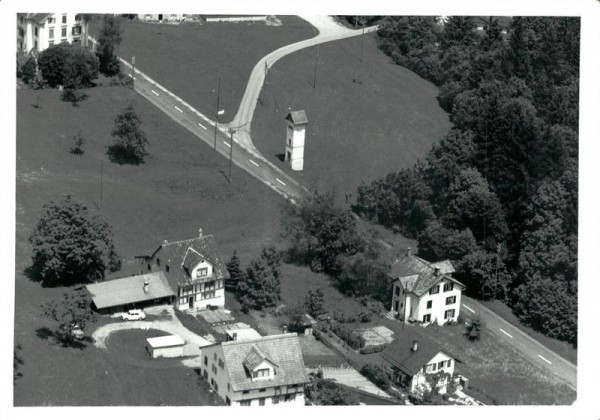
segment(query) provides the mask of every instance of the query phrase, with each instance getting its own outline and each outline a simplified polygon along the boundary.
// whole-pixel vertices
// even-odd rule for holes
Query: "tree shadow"
[[[278,154],[274,155],[282,162],[286,161],[285,160],[285,154],[283,153]]]
[[[59,345],[64,348],[72,348],[82,350],[86,349],[93,341],[92,337],[86,336],[80,339],[66,339],[63,335],[56,332],[46,327],[43,327],[36,329],[36,336],[42,340],[46,340]]]
[[[34,265],[36,264],[32,264],[24,269],[23,273],[30,281],[39,283],[43,283],[41,274],[39,268]]]

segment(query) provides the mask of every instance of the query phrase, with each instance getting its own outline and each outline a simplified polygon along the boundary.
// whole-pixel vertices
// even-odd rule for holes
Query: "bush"
[[[64,89],[61,95],[61,100],[65,102],[71,102],[73,106],[78,106],[79,102],[81,102],[87,98],[87,94],[77,89],[68,88]]]
[[[84,153],[83,149],[84,139],[81,133],[79,133],[73,137],[73,145],[70,150],[70,153],[77,155],[81,155]]]
[[[362,354],[370,354],[380,352],[384,350],[387,346],[387,344],[382,344],[378,345],[372,345],[360,348],[360,353]]]
[[[390,388],[391,382],[386,373],[381,367],[372,363],[367,363],[361,369],[360,373],[372,382],[381,389],[386,390]]]
[[[66,43],[62,43],[51,46],[40,54],[38,61],[38,65],[44,79],[50,87],[55,87],[59,85],[75,88],[93,86],[93,82],[98,76],[98,59],[88,50],[79,46]]]

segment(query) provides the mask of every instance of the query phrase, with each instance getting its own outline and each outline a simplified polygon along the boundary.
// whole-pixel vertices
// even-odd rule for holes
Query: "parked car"
[[[79,340],[83,339],[84,335],[84,333],[80,326],[78,324],[74,324],[71,328],[71,334],[74,338]]]
[[[122,320],[127,321],[143,320],[147,317],[143,310],[139,309],[132,309],[122,315]]]

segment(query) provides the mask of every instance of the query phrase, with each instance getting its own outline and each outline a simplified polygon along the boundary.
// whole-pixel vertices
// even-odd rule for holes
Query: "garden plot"
[[[383,325],[371,328],[357,330],[357,332],[365,341],[364,347],[385,345],[391,343],[393,340],[394,332]]]

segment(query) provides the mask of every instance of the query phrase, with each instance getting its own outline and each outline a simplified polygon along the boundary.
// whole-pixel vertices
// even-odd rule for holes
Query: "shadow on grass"
[[[65,339],[62,335],[57,333],[46,327],[41,327],[36,330],[36,336],[43,340],[47,340],[64,348],[72,348],[82,350],[86,349],[94,340],[90,337],[86,336],[79,340],[73,339]]]
[[[283,153],[278,154],[274,155],[282,162],[284,162],[285,158],[285,154]]]
[[[26,267],[23,271],[23,273],[30,281],[39,283],[43,285],[42,278],[39,269],[32,264],[31,266]]]

